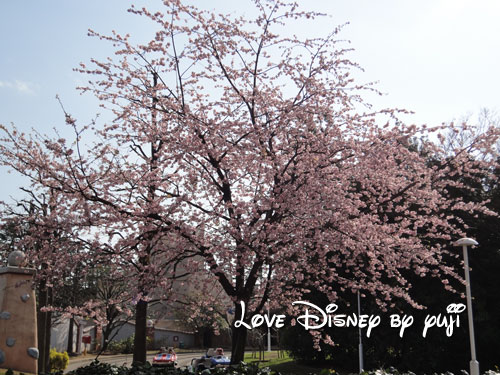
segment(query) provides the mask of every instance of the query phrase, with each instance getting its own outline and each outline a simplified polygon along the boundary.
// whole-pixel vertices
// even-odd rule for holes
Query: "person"
[[[161,346],[163,347],[160,347],[160,349],[158,353],[165,353],[167,351],[165,347]]]
[[[223,356],[224,354],[223,349],[221,348],[217,348],[216,351],[216,355],[219,356]]]
[[[172,347],[169,347],[168,350],[168,354],[175,354],[175,353]]]

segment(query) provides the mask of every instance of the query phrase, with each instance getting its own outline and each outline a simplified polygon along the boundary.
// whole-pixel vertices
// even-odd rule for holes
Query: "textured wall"
[[[21,372],[37,374],[37,360],[38,356],[36,318],[36,300],[34,292],[32,289],[32,278],[33,270],[29,269],[14,267],[4,267],[0,269],[0,368],[10,368]]]
[[[154,338],[155,348],[159,348],[161,346],[170,347],[179,347],[181,341],[184,348],[192,348],[194,344],[194,335],[190,333],[179,332],[162,329],[154,329]],[[173,341],[175,336],[177,336],[177,341]]]

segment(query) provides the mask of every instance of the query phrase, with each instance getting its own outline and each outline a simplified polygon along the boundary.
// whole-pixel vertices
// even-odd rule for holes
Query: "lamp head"
[[[462,238],[460,239],[453,244],[456,246],[474,246],[478,245],[478,242],[471,238]]]

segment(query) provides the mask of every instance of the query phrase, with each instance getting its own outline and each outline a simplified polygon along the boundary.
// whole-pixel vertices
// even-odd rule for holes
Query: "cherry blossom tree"
[[[152,261],[157,262],[155,274],[149,269],[145,271],[137,268],[134,259],[127,259],[130,249],[119,241],[112,247],[106,241],[110,236],[104,236],[104,241],[98,238],[99,234],[86,210],[76,206],[75,201],[61,193],[58,189],[50,189],[48,193],[22,188],[29,198],[16,201],[12,205],[3,204],[1,230],[0,252],[6,260],[8,253],[16,249],[24,251],[28,260],[28,266],[37,269],[35,281],[39,301],[37,305],[39,338],[41,351],[40,364],[43,368],[48,362],[51,322],[57,317],[70,317],[70,337],[72,331],[73,321],[76,316],[91,319],[103,330],[104,350],[114,331],[131,318],[130,304],[138,302],[137,279],[141,278],[141,271],[147,273],[149,284],[156,286],[152,296],[157,300],[166,300],[166,290],[171,290],[171,284],[175,278],[184,276],[186,272],[176,272],[177,259],[169,264],[166,256],[159,260],[152,251]],[[168,246],[173,246],[171,240]],[[168,247],[162,244],[162,249]],[[70,346],[68,339],[68,351]]]
[[[98,341],[98,356],[102,353],[107,350],[109,344],[119,331],[119,329],[133,318],[133,307],[131,301],[135,296],[130,291],[130,284],[128,280],[129,275],[121,274],[119,266],[111,270],[109,266],[101,265],[95,265],[87,274],[85,282],[93,292],[85,299],[83,303],[75,304],[69,309],[61,310],[63,312],[69,311],[73,314],[81,317],[85,319],[91,319],[102,333],[102,344]]]
[[[109,246],[98,251],[127,261],[136,268],[137,315],[136,350],[134,360],[145,361],[145,320],[150,292],[164,285],[161,270],[171,264],[172,273],[182,261],[185,270],[202,268],[213,276],[233,303],[236,316],[247,319],[270,302],[271,308],[295,300],[310,288],[317,288],[334,299],[338,288],[373,294],[384,309],[397,297],[419,307],[409,294],[410,285],[400,271],[410,269],[422,276],[429,273],[440,277],[447,288],[449,278],[460,278],[445,261],[449,253],[444,243],[465,234],[466,227],[454,215],[463,211],[490,213],[483,203],[466,203],[448,194],[448,187],[461,184],[454,176],[476,177],[475,170],[493,168],[497,130],[486,131],[457,148],[445,150],[438,142],[423,141],[425,156],[411,141],[440,130],[403,125],[396,110],[373,111],[362,100],[363,91],[373,87],[356,83],[350,73],[358,66],[347,58],[348,51],[338,40],[339,28],[325,38],[305,39],[290,35],[287,29],[298,19],[308,21],[322,15],[299,10],[296,5],[279,1],[254,0],[256,16],[252,19],[208,12],[176,0],[165,0],[162,13],[131,7],[130,12],[150,19],[158,25],[158,31],[147,44],[133,44],[129,35],[105,36],[91,30],[90,34],[110,42],[116,49],[112,58],[80,65],[79,71],[90,76],[90,84],[80,90],[93,93],[116,117],[108,123],[78,127],[75,119],[66,114],[66,123],[75,129],[75,142],[25,135],[5,126],[0,151],[2,162],[30,178],[36,184],[54,189],[78,203],[82,224],[87,222],[97,229],[95,235],[109,237]],[[232,325],[232,362],[243,360],[247,328]],[[87,134],[99,140],[88,146],[82,141]]]
[[[67,209],[69,202],[54,190],[41,191],[37,190],[23,189],[27,196],[25,199],[18,200],[9,205],[3,203],[1,207],[2,219],[0,226],[1,233],[0,252],[6,260],[9,253],[15,250],[20,250],[25,253],[28,267],[33,267],[36,271],[33,282],[37,292],[37,318],[39,350],[39,367],[45,371],[49,371],[50,330],[55,317],[52,313],[52,308],[56,305],[60,307],[66,305],[68,301],[82,298],[82,289],[68,288],[68,279],[76,280],[76,274],[79,268],[87,266],[83,260],[88,258],[82,254],[87,250],[85,244],[78,240],[79,227],[73,224],[72,215]],[[63,198],[66,204],[62,204]]]

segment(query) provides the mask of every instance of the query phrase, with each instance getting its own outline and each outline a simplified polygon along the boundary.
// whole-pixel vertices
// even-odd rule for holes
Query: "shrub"
[[[63,352],[59,352],[54,348],[50,350],[49,359],[51,371],[61,371],[65,370],[68,365],[69,361],[69,357],[67,352],[65,351]]]
[[[152,367],[150,363],[142,364],[138,364],[134,363],[131,368],[102,363],[96,360],[89,365],[70,372],[68,375],[193,375],[193,373],[186,369],[172,368]],[[223,375],[268,375],[271,373],[269,369],[260,369],[253,365],[249,365],[242,363],[235,368],[220,368],[209,370],[205,370],[200,374]]]
[[[128,375],[129,369],[125,367],[121,366],[112,365],[107,363],[102,363],[96,360],[90,364],[86,366],[77,369],[69,373],[73,375]]]
[[[129,354],[133,353],[134,347],[134,335],[131,336],[123,340],[122,341],[123,345],[121,353],[125,354]]]
[[[107,350],[113,353],[121,353],[123,349],[123,340],[121,341],[113,341],[109,342],[108,347],[107,345]]]
[[[131,335],[131,336],[125,339],[118,341],[111,341],[108,345],[108,350],[114,353],[130,354],[133,353],[134,347],[134,335]],[[146,342],[147,348],[150,349],[152,348],[152,341],[150,337],[147,337]]]
[[[91,364],[77,369],[67,374],[70,375],[181,375],[188,374],[186,371],[172,368],[152,367],[150,363],[142,364],[138,364],[134,363],[131,368],[113,365],[106,363],[102,363],[96,360],[91,363]]]

